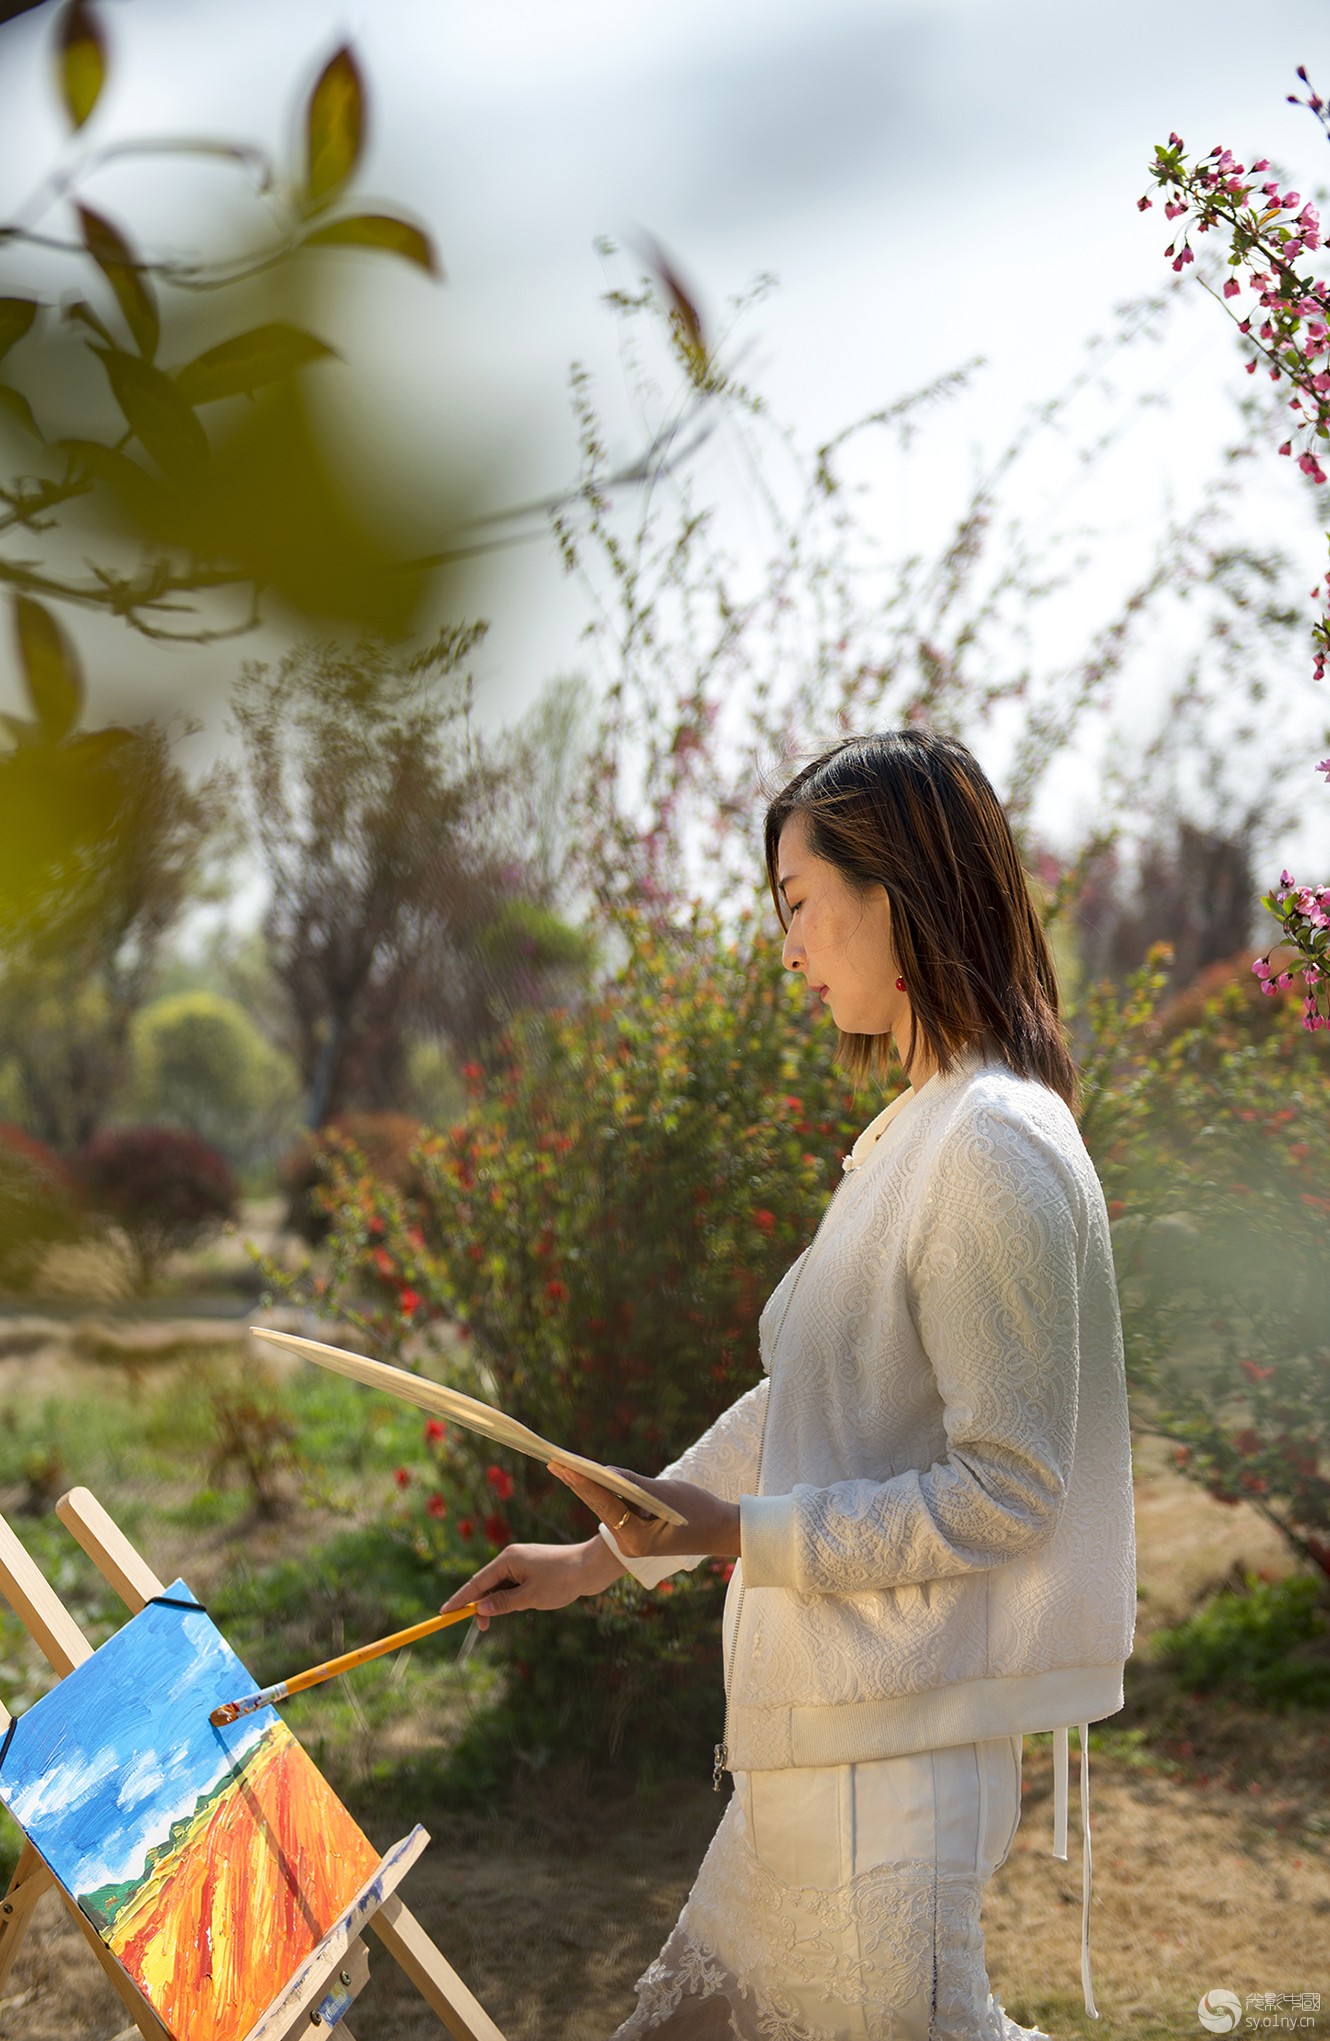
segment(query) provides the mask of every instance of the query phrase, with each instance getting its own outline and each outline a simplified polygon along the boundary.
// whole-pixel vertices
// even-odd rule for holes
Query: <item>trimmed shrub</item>
[[[421,1183],[414,1156],[424,1131],[420,1120],[400,1112],[348,1113],[335,1116],[317,1131],[307,1131],[281,1164],[281,1182],[288,1199],[287,1225],[311,1245],[319,1245],[329,1233],[329,1185],[341,1178],[352,1161],[385,1187],[406,1194],[418,1192]]]
[[[27,1288],[47,1248],[76,1238],[83,1224],[77,1181],[69,1168],[45,1145],[13,1125],[0,1125],[0,1287],[17,1292]]]
[[[160,997],[137,1015],[133,1028],[135,1112],[142,1123],[185,1127],[241,1168],[269,1157],[290,1135],[298,1108],[298,1078],[293,1064],[273,1047],[236,1002],[205,990]]]
[[[105,1131],[89,1142],[77,1157],[77,1172],[91,1209],[121,1234],[133,1258],[139,1292],[150,1291],[165,1260],[173,1253],[199,1244],[236,1216],[238,1185],[226,1160],[194,1134],[171,1127],[132,1127]]]

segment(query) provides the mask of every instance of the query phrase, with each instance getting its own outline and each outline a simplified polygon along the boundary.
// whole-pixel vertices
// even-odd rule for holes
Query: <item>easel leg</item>
[[[42,1892],[56,1884],[54,1878],[33,1846],[25,1841],[11,1882],[0,1908],[0,1989],[4,1984],[24,1939],[33,1909]]]
[[[397,1894],[371,1919],[370,1926],[456,2041],[505,2041],[505,2037]]]

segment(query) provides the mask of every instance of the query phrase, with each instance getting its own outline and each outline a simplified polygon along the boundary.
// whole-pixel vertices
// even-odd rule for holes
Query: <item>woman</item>
[[[716,1763],[735,1789],[674,1932],[638,1985],[638,2005],[614,2041],[1011,2041],[1024,2034],[989,1993],[979,1920],[983,1883],[1006,1857],[1019,1819],[1022,1734],[1055,1730],[1055,1853],[1065,1857],[1067,1727],[1079,1725],[1084,1842],[1083,1987],[1093,2013],[1088,1956],[1089,1860],[1086,1724],[1118,1710],[1136,1610],[1131,1472],[1121,1332],[1105,1201],[1073,1116],[1077,1079],[1059,1028],[1055,971],[1005,814],[976,759],[954,738],[914,727],[839,744],[801,771],[770,804],[765,827],[768,876],[785,933],[783,960],[833,1012],[842,1062],[857,1078],[886,1075],[892,1041],[911,1083],[860,1135],[815,1238],[769,1299],[759,1324],[764,1377],[648,1489],[684,1514],[683,1528],[637,1516],[611,1493],[564,1468],[552,1468],[601,1518],[599,1535],[576,1547],[513,1546],[480,1570],[447,1606],[480,1596],[481,1618],[599,1592],[624,1568],[648,1585],[711,1554],[736,1558],[723,1627],[727,1722]]]

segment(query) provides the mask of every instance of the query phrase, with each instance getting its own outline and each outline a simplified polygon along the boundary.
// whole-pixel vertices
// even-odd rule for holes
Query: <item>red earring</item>
[[[902,991],[906,990],[904,978],[898,976],[896,983],[896,988]]]

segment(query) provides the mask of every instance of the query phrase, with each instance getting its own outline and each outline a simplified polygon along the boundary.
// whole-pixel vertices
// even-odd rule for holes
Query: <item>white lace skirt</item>
[[[659,2041],[1022,2041],[1041,2032],[1012,2022],[988,1990],[980,1919],[983,1885],[1008,1854],[1020,1817],[1022,1740],[1018,1735],[848,1766],[742,1773],[671,1937],[637,1985],[638,2004],[612,2041],[651,2035]]]

